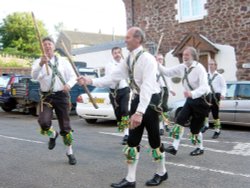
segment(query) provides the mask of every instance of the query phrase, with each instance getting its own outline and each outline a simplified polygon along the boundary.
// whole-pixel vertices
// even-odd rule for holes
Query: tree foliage
[[[0,26],[0,41],[2,44],[3,51],[9,53],[17,55],[20,55],[32,57],[36,57],[40,55],[41,53],[39,42],[35,29],[31,13],[25,12],[16,12],[7,16],[3,19],[3,23]],[[39,20],[36,20],[41,36],[41,37],[49,35],[48,34],[48,33],[44,26],[43,22]]]

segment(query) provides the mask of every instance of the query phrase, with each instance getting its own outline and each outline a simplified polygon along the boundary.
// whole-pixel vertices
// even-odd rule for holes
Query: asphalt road
[[[74,149],[77,160],[77,165],[73,166],[68,165],[64,146],[61,138],[57,140],[57,144],[55,149],[50,152],[47,148],[47,144],[48,138],[40,135],[36,117],[15,112],[8,113],[0,111],[0,188],[105,188],[110,187],[110,183],[118,181],[126,176],[127,169],[120,143],[122,135],[117,132],[114,122],[102,122],[92,125],[87,124],[84,120],[79,119],[75,114],[71,116],[74,133],[75,142]],[[195,148],[188,139],[188,130],[186,130],[185,137],[176,156],[168,154],[166,158],[166,165],[169,175],[169,179],[157,187],[164,188],[233,188],[250,188],[250,128],[246,128],[224,127],[222,134],[219,139],[215,140],[211,139],[213,133],[211,129],[206,132],[204,136],[205,153],[201,156],[192,157],[188,154]],[[137,188],[143,188],[146,181],[152,177],[155,171],[155,165],[152,161],[151,156],[147,153],[148,147],[147,138],[146,133],[143,138],[140,159],[137,172]],[[162,138],[164,145],[168,145],[171,140],[167,135]],[[53,120],[54,127],[58,130],[57,120]]]

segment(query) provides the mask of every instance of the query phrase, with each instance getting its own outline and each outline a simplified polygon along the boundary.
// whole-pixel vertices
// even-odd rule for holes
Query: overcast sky
[[[122,0],[0,0],[0,23],[9,14],[16,12],[29,12],[33,11],[35,15],[36,19],[42,20],[51,35],[55,35],[54,25],[56,25],[60,22],[63,22],[65,29],[70,30],[76,30],[86,32],[93,32],[97,33],[100,29],[102,33],[108,34],[112,34],[113,32],[117,35],[125,35],[126,31],[126,16],[124,4]]]

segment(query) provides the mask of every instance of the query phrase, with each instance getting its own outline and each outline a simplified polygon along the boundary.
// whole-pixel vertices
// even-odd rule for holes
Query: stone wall
[[[31,73],[31,68],[24,68],[16,67],[18,68],[10,67],[0,67],[0,75],[4,74],[2,73],[15,74],[26,75],[30,75]]]
[[[190,32],[196,32],[203,35],[213,42],[224,45],[232,45],[235,49],[236,57],[238,70],[237,70],[236,75],[238,80],[250,80],[250,70],[241,68],[243,63],[250,63],[250,0],[207,0],[205,7],[208,13],[203,20],[180,23],[175,18],[177,11],[175,7],[177,0],[122,0],[124,1],[127,13],[127,26],[129,27],[133,25],[141,27],[145,32],[148,41],[154,41],[156,44],[159,39],[162,32],[165,34],[161,45],[160,52],[165,53],[176,47],[183,38]],[[132,3],[133,5],[133,11],[132,11]]]

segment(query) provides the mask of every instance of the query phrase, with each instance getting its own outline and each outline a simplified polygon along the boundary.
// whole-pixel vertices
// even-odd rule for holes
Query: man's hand
[[[65,84],[63,90],[63,92],[68,93],[70,90],[71,89],[69,85],[67,84]]]
[[[48,63],[49,59],[48,57],[44,55],[44,56],[41,57],[41,60],[39,64],[41,67],[45,64]]]
[[[84,76],[79,76],[77,79],[78,84],[82,86],[83,85],[91,85],[92,83],[92,79],[88,77]]]
[[[192,93],[189,91],[184,91],[184,96],[187,98],[192,98]]]
[[[129,128],[132,129],[134,129],[140,125],[142,121],[143,115],[144,114],[140,113],[137,112],[131,116],[130,120],[130,124]]]

